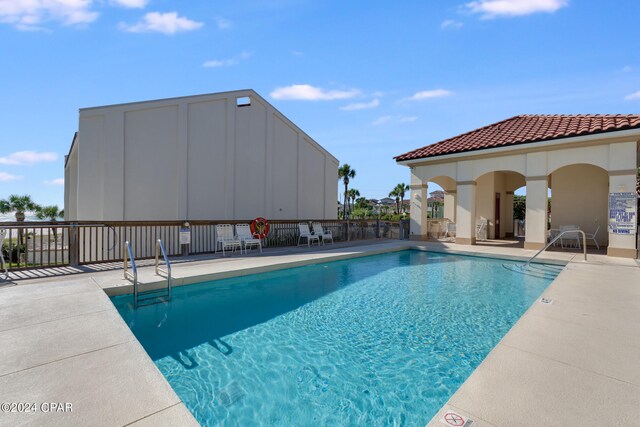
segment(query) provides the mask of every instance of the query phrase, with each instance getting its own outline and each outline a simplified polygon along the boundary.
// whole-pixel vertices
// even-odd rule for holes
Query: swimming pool
[[[174,288],[172,302],[133,309],[130,296],[113,297],[113,301],[130,328],[188,408],[202,425],[244,426],[249,425],[317,426],[322,425],[425,425],[459,387],[553,279],[554,273],[539,277],[505,269],[501,260],[413,251],[402,251]]]

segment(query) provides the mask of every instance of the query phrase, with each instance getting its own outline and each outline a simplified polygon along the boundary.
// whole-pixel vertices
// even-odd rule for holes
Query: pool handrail
[[[168,300],[171,300],[172,280],[171,265],[167,255],[163,244],[161,239],[157,239],[156,243],[155,260],[155,274],[159,276],[161,275],[160,273],[166,274],[167,280]],[[159,265],[159,254],[162,254],[166,267],[166,269],[161,268]]]
[[[548,243],[533,256],[525,263],[525,267],[529,267],[530,263],[539,255],[559,239],[565,234],[570,233],[577,233],[575,232],[581,233],[583,241],[583,245],[584,261],[587,261],[586,238],[586,236],[583,230],[566,230],[561,232],[557,235]]]
[[[125,241],[125,245],[126,249],[124,255],[124,276],[125,280],[129,280],[133,281],[134,295],[134,304],[137,309],[138,297],[138,279],[137,268],[130,243],[129,241]],[[130,258],[131,264],[132,274],[128,270],[128,261]]]

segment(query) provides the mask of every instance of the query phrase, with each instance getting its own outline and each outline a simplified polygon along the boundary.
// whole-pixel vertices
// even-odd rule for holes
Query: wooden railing
[[[110,221],[90,222],[86,221],[74,222],[1,222],[0,228],[7,230],[5,241],[1,249],[9,271],[16,270],[124,261],[125,241],[129,241],[136,259],[147,259],[155,257],[155,243],[159,238],[163,241],[168,256],[173,257],[187,254],[205,254],[214,252],[216,246],[215,225],[222,224],[248,223],[249,221],[195,221],[189,221],[191,245],[180,245],[179,234],[183,221]],[[263,247],[277,247],[298,245],[298,222],[320,222],[324,229],[332,232],[335,241],[360,240],[380,238],[400,239],[408,237],[408,221],[397,222],[370,220],[349,221],[333,220],[274,220],[269,222],[271,227],[269,235],[263,240]]]
[[[6,235],[1,250],[9,271],[14,270],[28,268],[63,266],[69,264],[69,227],[64,225],[40,222],[20,223],[6,223],[2,222],[0,228],[6,229]]]

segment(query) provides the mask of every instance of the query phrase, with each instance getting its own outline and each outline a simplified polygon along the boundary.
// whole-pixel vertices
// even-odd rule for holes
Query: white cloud
[[[45,179],[44,184],[49,185],[54,185],[59,186],[64,185],[64,179],[62,178],[58,178],[56,179],[50,180],[46,180]]]
[[[354,103],[350,104],[340,107],[341,110],[348,111],[353,111],[358,110],[369,109],[379,107],[380,103],[378,99],[373,99],[373,100],[369,102],[359,103]]]
[[[98,13],[91,10],[92,0],[0,0],[0,23],[5,23],[15,26],[17,29],[31,31],[44,29],[40,26],[46,22],[53,21],[63,23],[61,24],[70,26],[87,24],[92,22],[98,17]]]
[[[150,32],[158,32],[170,35],[180,32],[191,31],[201,28],[204,24],[200,22],[194,21],[187,18],[178,16],[177,12],[169,12],[165,13],[151,12],[144,15],[143,19],[137,23],[132,25],[120,22],[119,28],[125,31],[137,33]]]
[[[463,27],[463,23],[459,21],[451,20],[445,20],[440,24],[441,29],[459,29]]]
[[[633,67],[629,65],[625,65],[620,71],[623,73],[629,73],[633,71]]]
[[[452,95],[452,92],[442,89],[436,89],[432,90],[422,91],[416,93],[410,97],[404,99],[407,101],[419,101],[433,98],[446,97]]]
[[[626,100],[640,100],[640,90],[638,91],[633,93],[626,96],[625,97]]]
[[[464,6],[473,13],[481,14],[481,17],[487,19],[497,17],[506,17],[521,16],[536,13],[552,13],[563,7],[568,6],[569,0],[479,0],[470,2]]]
[[[309,85],[304,84],[302,85],[293,85],[285,87],[278,87],[271,92],[271,97],[278,100],[305,100],[309,101],[326,100],[336,100],[353,98],[361,93],[356,89],[340,90],[327,90]]]
[[[223,19],[225,18],[216,17],[214,19],[219,30],[224,30],[232,28],[233,24],[229,20]]]
[[[417,120],[417,117],[415,116],[402,116],[404,117],[399,117],[399,122],[404,123],[413,122]]]
[[[396,124],[416,122],[417,118],[416,116],[396,116],[388,115],[386,116],[382,116],[378,118],[371,123],[372,126],[377,126],[389,124]]]
[[[44,162],[49,162],[56,161],[58,157],[56,153],[50,152],[22,151],[18,152],[15,152],[4,157],[0,157],[0,164],[7,165],[29,165]]]
[[[114,5],[119,6],[126,7],[130,9],[143,9],[149,2],[149,0],[111,0],[111,1]]]
[[[236,65],[242,60],[248,59],[252,54],[248,52],[242,52],[241,54],[232,58],[216,60],[209,60],[203,63],[203,67],[207,68],[211,68],[224,67]]]
[[[22,176],[13,175],[8,173],[2,172],[0,172],[0,182],[7,182],[17,180],[19,180],[23,178]]]
[[[115,4],[115,5],[124,7],[129,8],[143,8],[147,5],[148,1],[149,0],[111,0],[111,3]]]
[[[304,56],[304,52],[295,50],[292,50],[291,53],[292,55],[297,56]]]

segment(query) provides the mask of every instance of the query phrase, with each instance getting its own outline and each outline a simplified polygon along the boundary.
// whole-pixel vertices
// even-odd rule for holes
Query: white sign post
[[[188,227],[184,227],[180,228],[180,244],[183,245],[190,245],[191,243],[191,229]]]
[[[189,245],[191,241],[191,237],[190,228],[186,227],[182,227],[184,228],[180,228],[179,236],[179,240],[181,245]]]
[[[616,234],[624,234],[631,235],[636,234],[637,228],[637,207],[638,199],[635,192],[618,192],[616,193],[609,193],[609,203],[608,226],[609,232]]]
[[[179,230],[179,241],[182,255],[185,256],[189,254],[189,249],[191,241],[191,234],[189,225],[186,222]]]

